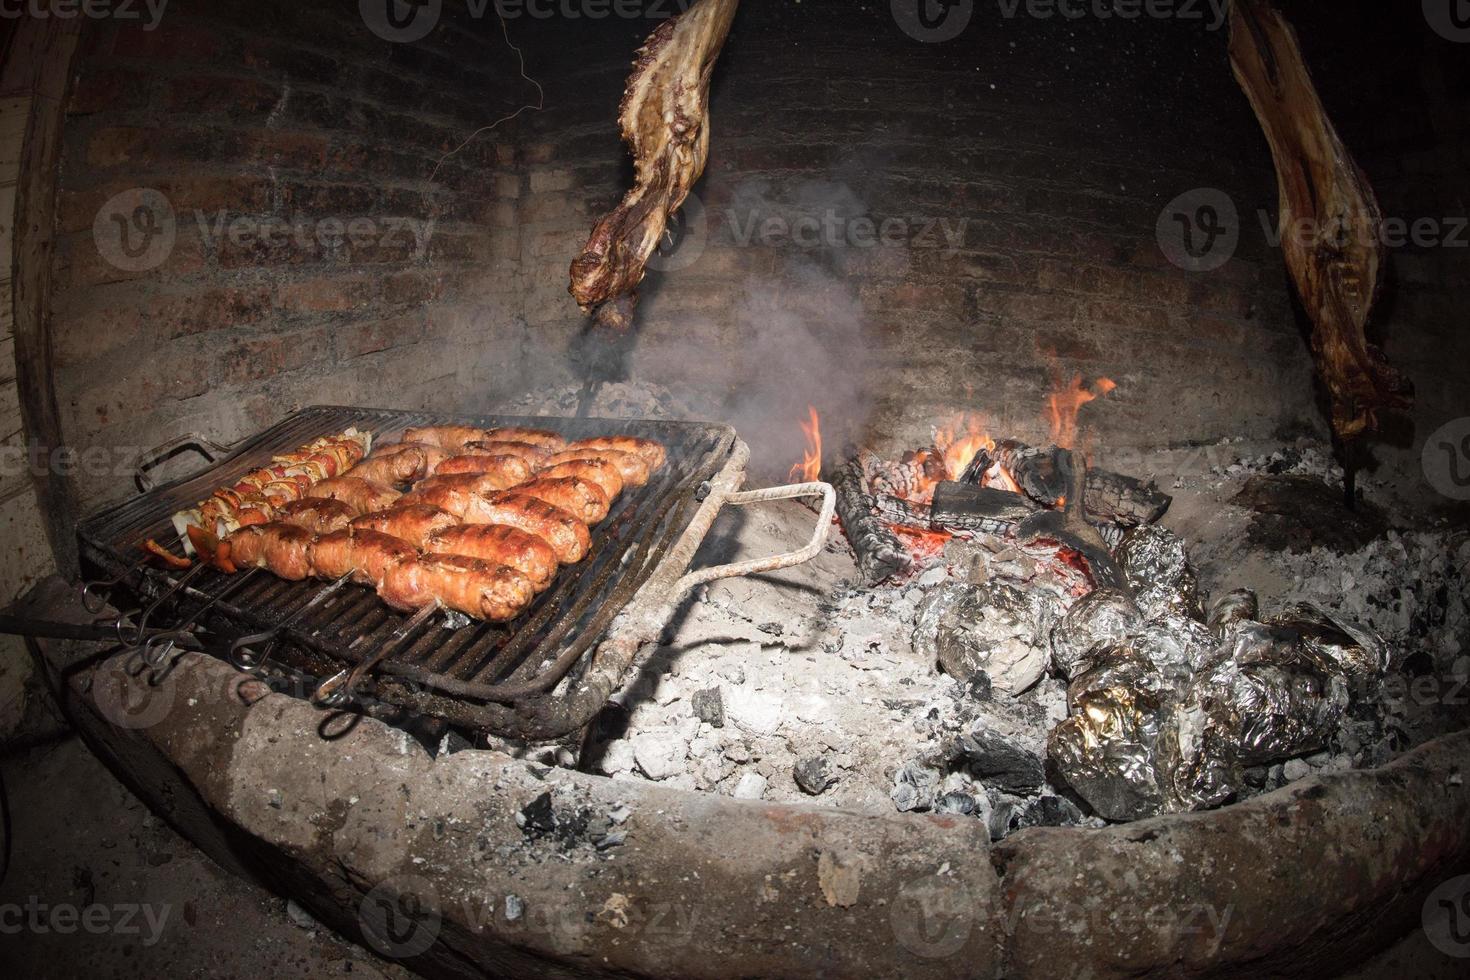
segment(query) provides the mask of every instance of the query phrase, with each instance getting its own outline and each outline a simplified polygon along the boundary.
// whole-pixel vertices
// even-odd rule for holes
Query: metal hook
[[[435,604],[422,608],[388,637],[376,653],[349,670],[343,669],[321,683],[311,697],[312,703],[328,708],[342,708],[354,698],[356,689],[366,675],[391,654],[405,637],[414,632],[436,612],[441,608]]]
[[[269,660],[278,635],[308,612],[317,607],[351,580],[354,573],[348,572],[333,582],[275,627],[264,632],[240,638],[233,643],[228,654],[229,661],[240,670],[254,672]],[[258,656],[246,649],[261,643],[268,644]]]
[[[163,593],[145,609],[135,625],[131,639],[122,639],[127,646],[139,646],[143,643],[148,622],[160,607],[179,593],[208,566],[203,563],[198,563],[181,577],[172,587]],[[120,616],[118,633],[120,638],[123,638],[122,625]]]
[[[141,649],[141,655],[144,663],[156,670],[163,664],[178,642],[194,635],[193,631],[203,617],[214,605],[246,584],[261,569],[252,567],[230,581],[226,586],[197,609],[187,621],[174,630],[156,634],[148,639]]]
[[[152,556],[146,555],[115,578],[104,580],[94,580],[82,584],[81,595],[83,607],[89,614],[98,615],[111,599],[111,593],[116,587],[146,566]]]

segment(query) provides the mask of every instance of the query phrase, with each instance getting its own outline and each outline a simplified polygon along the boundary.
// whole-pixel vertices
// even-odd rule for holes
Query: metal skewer
[[[208,566],[201,561],[183,575],[176,583],[145,608],[134,627],[131,639],[125,635],[124,628],[127,625],[124,620],[126,614],[119,614],[116,626],[117,635],[123,644],[130,647],[141,646],[147,634],[147,625],[152,616],[161,606],[179,593]]]
[[[153,556],[146,555],[115,578],[104,580],[94,580],[82,584],[81,595],[83,607],[89,614],[96,615],[110,602],[112,590],[136,573],[142,570]]]
[[[269,660],[279,635],[308,612],[318,607],[350,581],[354,573],[348,572],[327,586],[308,602],[270,630],[241,638],[233,643],[228,654],[229,661],[239,669],[253,672]],[[259,655],[250,652],[247,648],[263,643],[267,644]]]
[[[189,619],[174,630],[154,634],[138,650],[144,664],[155,670],[163,664],[178,642],[193,635],[194,628],[208,611],[217,603],[241,587],[260,571],[260,567],[252,567],[234,578],[221,590],[202,605]]]
[[[436,604],[423,607],[393,633],[375,653],[350,670],[344,669],[322,682],[310,698],[313,703],[326,707],[339,708],[350,702],[355,695],[356,688],[369,673],[393,652],[404,638],[414,632],[441,608]]]

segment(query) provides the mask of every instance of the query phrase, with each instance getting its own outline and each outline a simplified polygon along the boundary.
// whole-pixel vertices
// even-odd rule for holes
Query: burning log
[[[956,530],[1003,535],[1036,512],[1037,507],[1022,494],[991,487],[982,487],[962,482],[946,481],[939,484],[935,490],[931,513],[931,527],[943,530]]]
[[[982,449],[966,468],[960,479],[961,483],[980,485],[991,468],[997,465],[1026,496],[1043,507],[1052,508],[1067,497],[1069,451],[1055,447],[1035,448],[1015,440],[1002,440],[992,449]],[[1172,497],[1160,491],[1152,484],[1106,470],[1086,469],[1084,502],[1088,519],[1128,527],[1152,523],[1161,518],[1172,502]]]
[[[837,497],[836,509],[846,536],[857,554],[859,567],[867,584],[875,585],[893,575],[908,569],[912,563],[911,552],[893,531],[888,521],[877,513],[878,502],[870,492],[861,461],[853,458],[830,478]]]
[[[1082,503],[1087,475],[1085,460],[1079,455],[1066,450],[1060,450],[1052,457],[1065,481],[1065,509],[1041,511],[1023,520],[1014,532],[1017,540],[1024,545],[1044,540],[1053,541],[1077,554],[1082,561],[1095,588],[1113,588],[1131,595],[1131,588],[1124,573],[1112,556],[1104,539],[1086,520]]]
[[[1409,409],[1413,386],[1387,363],[1380,350],[1366,341],[1364,329],[1379,291],[1383,263],[1382,216],[1375,194],[1328,118],[1306,66],[1294,30],[1268,0],[1236,0],[1232,3],[1229,53],[1233,71],[1259,119],[1273,154],[1280,189],[1279,224],[1285,261],[1314,328],[1311,340],[1318,371],[1332,401],[1332,428],[1340,440],[1351,440],[1378,428],[1380,411]],[[1312,234],[1293,234],[1293,228],[1312,228]]]

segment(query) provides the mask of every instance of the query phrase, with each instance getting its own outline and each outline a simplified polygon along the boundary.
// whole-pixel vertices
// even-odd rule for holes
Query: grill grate
[[[197,474],[110,507],[82,522],[78,531],[84,557],[116,576],[137,565],[138,545],[149,536],[166,543],[174,536],[168,517],[266,462],[270,456],[353,426],[373,433],[375,442],[395,439],[406,427],[435,424],[494,426],[531,425],[556,431],[570,439],[617,433],[657,439],[667,447],[668,461],[643,488],[628,488],[592,532],[592,549],[582,563],[564,568],[524,615],[509,624],[476,623],[447,629],[445,616],[435,616],[395,641],[395,649],[377,669],[408,684],[379,684],[379,697],[479,727],[513,729],[516,715],[545,714],[546,706],[527,703],[554,697],[552,693],[642,585],[691,519],[701,488],[729,461],[735,444],[735,431],[726,425],[664,421],[503,417],[454,417],[360,408],[308,407],[241,445],[232,455]],[[309,611],[284,631],[283,655],[297,667],[318,677],[374,656],[411,618],[386,606],[371,589],[351,584]],[[275,627],[308,605],[324,587],[324,582],[290,582],[262,573],[214,605],[237,637]],[[211,569],[200,573],[177,605],[180,616],[237,580]],[[141,591],[157,593],[172,586],[178,575],[147,567],[133,577]]]

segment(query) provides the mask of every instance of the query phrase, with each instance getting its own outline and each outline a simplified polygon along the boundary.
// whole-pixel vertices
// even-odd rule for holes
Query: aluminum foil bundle
[[[1259,765],[1320,750],[1338,728],[1348,704],[1348,679],[1336,662],[1292,630],[1256,623],[1240,623],[1209,665],[1197,675],[1187,692],[1182,710],[1193,725],[1182,728],[1179,742],[1182,764],[1198,769],[1210,765],[1231,768]]]
[[[1095,648],[1120,643],[1142,623],[1142,613],[1132,599],[1120,590],[1097,589],[1075,602],[1051,633],[1052,666],[1062,678],[1070,679],[1085,669],[1090,654]]]
[[[1137,593],[1159,588],[1171,590],[1182,598],[1192,616],[1202,619],[1196,572],[1188,559],[1185,544],[1178,535],[1158,525],[1141,525],[1128,530],[1116,550],[1115,557],[1132,589]]]
[[[1182,678],[1185,682],[1212,659],[1217,645],[1215,638],[1205,626],[1197,620],[1178,613],[1164,613],[1148,620],[1141,629],[1131,635],[1128,642],[1132,648],[1142,655],[1158,670],[1172,677]]]
[[[1043,676],[1049,658],[1047,636],[1062,611],[1059,598],[1044,589],[1020,589],[1001,580],[978,585],[948,585],[926,600],[919,614],[913,637],[915,650],[938,661],[947,674],[966,682],[984,670],[996,690],[1015,695],[1029,689]]]
[[[1211,630],[1223,636],[1237,622],[1256,621],[1259,617],[1259,609],[1257,595],[1250,589],[1237,589],[1221,596],[1212,604],[1207,621]]]
[[[1201,611],[1197,595],[1188,595],[1171,586],[1163,585],[1156,585],[1140,591],[1134,597],[1135,602],[1147,620],[1166,616],[1175,616],[1192,619],[1202,620]]]
[[[1350,678],[1380,677],[1389,667],[1390,653],[1387,644],[1373,630],[1343,621],[1311,603],[1296,603],[1270,619],[1269,624],[1297,632],[1306,644],[1338,665]]]
[[[1182,697],[1188,682],[1188,677],[1170,676],[1156,667],[1131,641],[1099,648],[1089,660],[1085,668],[1068,684],[1067,691],[1069,712],[1077,712],[1088,694],[1114,688],[1145,692],[1163,702],[1177,701]]]
[[[1131,682],[1124,676],[1139,664],[1119,664],[1117,676],[1097,678],[1101,686],[1077,693],[1073,714],[1055,727],[1048,738],[1048,754],[1067,782],[1100,816],[1113,821],[1129,821],[1179,808],[1166,789],[1169,781],[1159,762],[1175,754],[1160,750],[1160,740],[1168,738],[1172,712],[1167,699]]]

